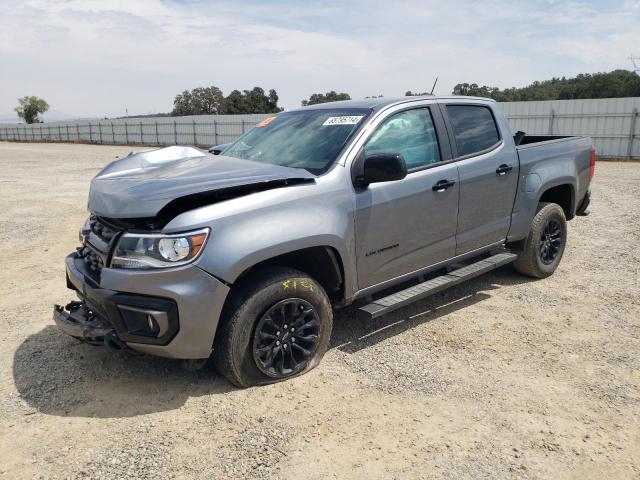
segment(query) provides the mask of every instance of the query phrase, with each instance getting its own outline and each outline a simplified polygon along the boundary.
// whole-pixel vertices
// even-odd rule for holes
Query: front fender
[[[211,233],[204,250],[196,264],[202,269],[229,284],[233,284],[243,272],[257,264],[283,254],[306,248],[323,246],[335,248],[343,264],[346,296],[355,288],[355,267],[353,221],[353,196],[345,188],[327,189],[317,185],[305,186],[295,186],[259,193],[190,211],[178,216],[167,226],[168,230],[185,230],[209,225]]]

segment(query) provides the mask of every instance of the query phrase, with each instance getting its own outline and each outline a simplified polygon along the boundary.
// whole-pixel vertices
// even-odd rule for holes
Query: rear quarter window
[[[457,150],[458,156],[466,156],[481,152],[494,146],[500,142],[500,135],[492,113],[489,107],[474,105],[447,105],[447,111],[453,131]]]

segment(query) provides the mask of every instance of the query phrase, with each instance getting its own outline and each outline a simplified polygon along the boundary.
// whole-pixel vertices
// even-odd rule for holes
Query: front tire
[[[560,262],[566,245],[567,235],[566,217],[562,208],[558,204],[541,202],[538,207],[538,211],[534,217],[529,235],[525,241],[524,247],[514,264],[515,269],[522,274],[536,278],[545,278],[553,274]]]
[[[237,285],[223,313],[214,345],[214,361],[217,369],[232,383],[240,388],[278,382],[303,374],[317,366],[327,349],[332,329],[332,310],[328,296],[320,284],[306,274],[290,268],[274,267],[251,274]]]

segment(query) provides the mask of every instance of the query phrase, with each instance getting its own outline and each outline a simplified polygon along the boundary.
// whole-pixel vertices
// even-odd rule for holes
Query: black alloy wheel
[[[536,278],[544,278],[553,274],[561,261],[567,241],[567,229],[565,212],[559,205],[549,202],[543,202],[538,205],[537,211],[533,219],[530,231],[523,244],[517,245],[518,257],[514,263],[515,269],[525,275]]]
[[[304,369],[318,348],[320,324],[318,314],[311,303],[301,298],[287,298],[272,305],[261,317],[256,325],[253,340],[253,358],[259,370],[269,377],[280,379],[294,375]]]
[[[563,241],[563,229],[559,221],[551,217],[545,226],[541,234],[539,242],[539,252],[541,261],[546,265],[549,265],[553,263],[557,257],[561,249]]]

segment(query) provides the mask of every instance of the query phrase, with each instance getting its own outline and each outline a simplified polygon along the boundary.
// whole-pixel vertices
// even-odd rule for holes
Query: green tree
[[[432,95],[428,92],[419,93],[417,92],[415,93],[410,90],[409,90],[405,92],[405,96],[419,96]]]
[[[49,109],[49,105],[45,100],[35,96],[26,96],[18,99],[19,105],[14,109],[19,117],[23,119],[27,124],[40,123],[38,115],[45,112]]]
[[[276,105],[279,99],[276,90],[271,89],[267,95],[261,87],[255,87],[251,90],[245,90],[241,92],[238,90],[234,90],[226,97],[225,101],[227,113],[232,114],[270,113],[276,113],[284,110]]]
[[[573,78],[554,78],[543,81],[536,81],[526,87],[518,88],[514,87],[501,90],[495,87],[481,86],[475,84],[461,83],[454,86],[453,95],[464,95],[486,97],[502,102],[517,101],[572,99],[612,98],[640,96],[640,75],[626,70],[616,70],[608,73],[580,74]]]
[[[199,87],[192,90],[186,90],[176,96],[174,100],[174,108],[172,114],[174,116],[210,114],[221,114],[226,113],[224,95],[218,87],[212,86],[210,87]]]
[[[308,100],[303,100],[301,103],[302,106],[305,106],[319,104],[332,102],[346,100],[351,100],[350,94],[346,93],[338,93],[334,91],[331,91],[324,94],[320,93],[316,93],[312,94]]]

